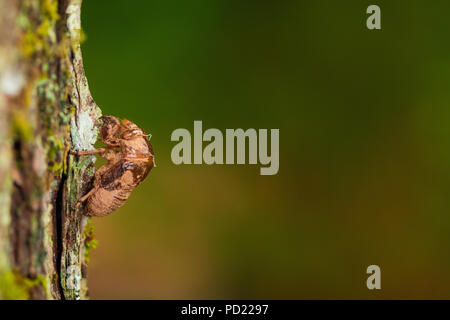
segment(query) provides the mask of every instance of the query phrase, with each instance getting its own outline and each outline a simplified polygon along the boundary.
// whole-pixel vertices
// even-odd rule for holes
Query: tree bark
[[[81,0],[0,0],[0,299],[87,299],[86,271],[89,249],[94,246],[90,221],[75,206],[80,197],[91,188],[94,171],[95,156],[75,157],[69,151],[91,150],[97,138],[100,110],[92,99],[84,73],[80,45],[82,35],[80,19]]]

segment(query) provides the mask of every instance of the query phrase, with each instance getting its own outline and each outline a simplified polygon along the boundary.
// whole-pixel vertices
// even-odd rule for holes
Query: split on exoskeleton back
[[[118,146],[118,142],[119,134],[121,126],[120,120],[113,116],[103,116],[100,118],[103,123],[100,129],[100,135],[99,139],[104,143],[108,145]]]

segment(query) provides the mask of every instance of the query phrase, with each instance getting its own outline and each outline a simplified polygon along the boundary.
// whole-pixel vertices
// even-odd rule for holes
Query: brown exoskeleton
[[[103,124],[100,130],[99,140],[105,144],[106,147],[87,151],[76,152],[77,155],[83,155],[98,154],[106,159],[107,163],[99,168],[95,174],[95,185],[89,192],[80,199],[76,206],[80,206],[83,202],[87,201],[85,214],[92,216],[104,216],[111,213],[122,205],[129,196],[131,192],[139,183],[143,181],[154,165],[154,159],[153,150],[151,145],[147,138],[147,133],[141,129],[135,124],[125,119],[121,122],[116,117],[110,116],[102,116]]]

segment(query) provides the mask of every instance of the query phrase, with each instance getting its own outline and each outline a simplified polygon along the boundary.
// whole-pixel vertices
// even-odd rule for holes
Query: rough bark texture
[[[87,218],[75,209],[75,203],[91,187],[95,160],[93,156],[78,158],[68,152],[92,149],[97,137],[97,129],[100,110],[91,97],[84,73],[80,45],[81,31],[80,16],[81,0],[0,0],[0,299],[87,299],[86,270],[89,250],[92,246],[92,229]]]

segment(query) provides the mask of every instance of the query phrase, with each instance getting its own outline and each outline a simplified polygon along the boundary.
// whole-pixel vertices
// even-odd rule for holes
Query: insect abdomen
[[[87,214],[93,216],[105,216],[111,213],[123,205],[131,193],[132,190],[125,189],[107,190],[103,188],[99,188],[96,193],[92,194],[89,198],[87,204]]]

